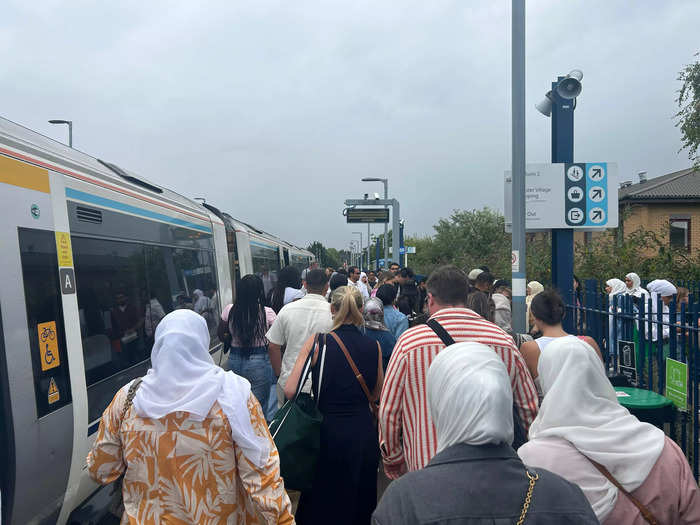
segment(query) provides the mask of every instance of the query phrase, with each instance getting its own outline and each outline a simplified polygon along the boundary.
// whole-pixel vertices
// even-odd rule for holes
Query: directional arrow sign
[[[593,199],[602,197],[602,189],[600,188],[595,188],[592,194],[592,197]]]
[[[598,210],[596,210],[593,214],[593,218],[594,220],[603,218],[602,217],[602,211]]]

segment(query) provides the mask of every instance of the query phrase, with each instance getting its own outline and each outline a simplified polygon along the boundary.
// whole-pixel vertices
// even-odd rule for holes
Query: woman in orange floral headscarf
[[[124,474],[122,492],[124,503],[123,524],[196,523],[294,524],[289,500],[280,477],[278,453],[269,433],[261,407],[251,392],[248,381],[215,365],[209,353],[209,333],[206,322],[200,315],[188,310],[176,310],[165,317],[158,325],[151,357],[152,367],[137,387],[132,382],[120,389],[103,415],[95,444],[87,459],[89,474],[100,484],[109,484]]]

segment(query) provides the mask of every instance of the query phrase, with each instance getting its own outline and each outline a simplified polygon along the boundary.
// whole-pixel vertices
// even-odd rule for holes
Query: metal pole
[[[72,125],[73,125],[72,121],[68,121],[69,139],[69,147],[73,148],[73,140]]]
[[[358,250],[359,258],[359,264],[355,265],[358,266],[362,269],[363,253],[363,247],[362,236],[363,236],[362,232],[351,232],[354,234],[359,235],[360,238]]]
[[[552,146],[551,157],[553,163],[572,163],[574,155],[574,100],[564,99],[559,96],[556,87],[564,77],[560,76],[557,81],[552,83],[552,103],[551,128]],[[552,246],[551,250],[552,260],[552,284],[560,293],[566,305],[573,305],[573,229],[552,229]],[[573,315],[566,315],[563,321],[563,327],[565,331],[573,333]]]
[[[384,246],[384,254],[385,268],[388,268],[388,227],[388,223],[384,223],[384,236],[383,240]],[[388,200],[388,179],[383,179],[384,189],[384,196],[385,200]],[[383,208],[388,209],[388,207],[386,206]]]
[[[514,257],[518,264],[513,264],[512,271],[512,318],[514,333],[526,333],[526,307],[525,303],[526,289],[525,189],[526,163],[525,77],[525,0],[512,0],[512,193],[512,248]]]
[[[393,199],[392,222],[392,261],[400,264],[400,206],[398,200]]]
[[[371,267],[371,259],[370,252],[371,246],[370,227],[370,223],[368,223],[367,226],[368,229],[367,234],[367,265],[366,269],[369,270]]]

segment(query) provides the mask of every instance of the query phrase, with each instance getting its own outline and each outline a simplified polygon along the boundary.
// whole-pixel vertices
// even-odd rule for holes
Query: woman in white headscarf
[[[580,489],[544,469],[533,470],[523,464],[510,445],[513,438],[512,395],[509,377],[503,362],[492,349],[480,343],[455,343],[440,352],[432,362],[427,375],[427,396],[429,415],[435,427],[438,442],[437,453],[425,468],[407,473],[389,485],[374,514],[374,523],[410,525],[421,523],[478,523],[495,522],[514,523],[525,515],[527,524],[548,523],[593,524],[598,522]],[[534,493],[534,497],[523,514],[523,502]]]
[[[198,523],[205,518],[218,523],[293,523],[290,503],[280,476],[277,450],[267,428],[264,416],[247,380],[215,365],[209,353],[209,333],[205,320],[191,310],[177,310],[164,317],[157,327],[151,357],[152,367],[144,378],[133,381],[119,390],[102,417],[96,441],[87,459],[89,473],[96,482],[107,485],[125,473],[122,489],[124,504],[123,522],[139,524],[175,522]]]
[[[530,312],[530,306],[534,296],[544,291],[544,286],[537,281],[531,281],[527,284],[526,291],[526,321],[527,331],[529,334],[534,326],[534,321],[531,317]]]
[[[625,276],[625,282],[627,290],[627,293],[635,297],[635,298],[648,297],[648,291],[641,287],[641,280],[638,274],[631,272]]]
[[[652,342],[657,340],[658,327],[657,322],[658,318],[659,298],[661,302],[662,314],[662,338],[667,341],[670,336],[670,314],[669,305],[673,299],[673,296],[677,294],[677,290],[675,286],[667,280],[654,280],[647,285],[647,290],[650,292],[651,304],[652,333]]]
[[[608,344],[608,351],[612,353],[616,351],[617,345],[617,341],[622,330],[622,318],[613,314],[622,312],[622,297],[627,291],[627,286],[621,279],[614,278],[606,281],[606,285],[605,290],[608,295],[609,301],[609,305]],[[615,330],[615,324],[617,324],[617,330]]]
[[[602,363],[584,342],[571,338],[562,338],[552,343],[540,358],[538,366],[539,376],[545,395],[538,414],[529,431],[530,441],[518,449],[518,453],[526,464],[549,469],[581,487],[601,523],[613,525],[641,524],[645,523],[631,498],[620,490],[599,469],[596,464],[604,466],[620,485],[653,514],[659,524],[687,524],[700,522],[700,494],[687,461],[679,447],[658,428],[641,422],[618,403],[615,391],[607,377]]]

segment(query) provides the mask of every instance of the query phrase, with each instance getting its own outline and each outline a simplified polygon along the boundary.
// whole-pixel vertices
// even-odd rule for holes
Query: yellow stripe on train
[[[6,156],[0,155],[0,183],[8,184],[46,193],[50,193],[48,170],[25,163]]]

